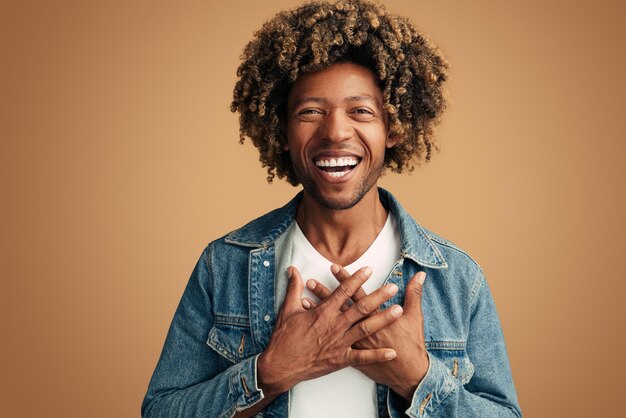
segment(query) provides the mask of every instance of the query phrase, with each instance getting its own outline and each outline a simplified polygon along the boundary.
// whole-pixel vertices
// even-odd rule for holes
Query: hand
[[[429,362],[424,339],[424,321],[421,306],[422,289],[425,278],[425,272],[417,272],[407,284],[404,306],[404,314],[396,321],[363,339],[356,342],[353,347],[363,349],[375,349],[381,347],[392,347],[398,355],[395,359],[384,364],[375,366],[364,364],[355,367],[361,371],[374,381],[388,386],[398,394],[410,402],[414,392],[428,370]],[[347,302],[342,306],[342,310],[352,309],[356,306],[358,311],[369,311],[376,315],[378,311],[370,305],[369,296],[360,288],[351,296],[354,303],[351,308]],[[324,303],[331,293],[325,286],[312,279],[307,282],[307,287]],[[334,265],[330,269],[341,285],[350,277],[349,273],[341,267]],[[301,303],[303,307],[311,309],[315,307],[316,303],[308,298],[304,298]]]
[[[381,312],[373,313],[380,305],[392,297],[398,291],[396,286],[385,286],[362,298],[361,303],[343,311],[340,309],[371,275],[371,269],[366,267],[346,277],[333,293],[328,292],[324,301],[309,309],[304,309],[300,303],[304,286],[300,273],[295,267],[289,267],[290,276],[286,297],[278,315],[276,326],[266,350],[258,357],[257,368],[261,389],[270,397],[288,390],[297,383],[333,372],[347,366],[387,362],[397,357],[395,351],[383,345],[375,347],[354,347],[355,343],[388,326],[402,314],[402,309],[397,305]]]

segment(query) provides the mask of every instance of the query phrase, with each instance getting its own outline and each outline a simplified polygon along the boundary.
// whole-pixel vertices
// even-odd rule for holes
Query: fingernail
[[[392,295],[397,293],[398,289],[398,286],[394,284],[389,284],[385,287],[387,287],[387,292]]]
[[[372,269],[368,266],[363,269],[363,274],[365,274],[368,278],[372,273]]]
[[[418,275],[417,279],[419,284],[422,286],[425,280],[426,276],[425,272],[422,271],[418,273]]]
[[[391,308],[391,312],[394,317],[400,317],[403,311],[402,307],[398,305],[395,305]]]
[[[394,359],[396,356],[396,352],[392,350],[385,352],[385,359],[390,360]]]
[[[311,306],[310,302],[306,299],[302,299],[302,304],[305,309],[309,309]]]
[[[293,274],[291,265],[290,267],[287,268],[288,279],[290,279],[291,278]]]
[[[340,272],[340,267],[338,265],[334,264],[332,265],[331,266],[331,272],[334,274],[336,274]]]
[[[306,282],[308,288],[312,290],[316,288],[316,283],[315,281],[311,279],[312,280],[308,280],[307,283]]]

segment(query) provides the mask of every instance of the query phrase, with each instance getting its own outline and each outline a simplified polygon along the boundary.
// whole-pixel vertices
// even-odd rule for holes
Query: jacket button
[[[269,315],[265,315],[263,318],[266,322],[270,320],[270,316]]]
[[[267,267],[270,265],[270,262],[266,260],[263,262],[263,264],[266,268]]]

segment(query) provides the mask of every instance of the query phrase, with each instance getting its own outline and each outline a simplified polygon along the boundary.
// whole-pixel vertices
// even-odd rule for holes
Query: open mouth
[[[315,164],[318,168],[326,173],[331,176],[337,178],[342,177],[346,175],[360,163],[360,159],[355,157],[345,157],[343,158],[322,158],[315,160]]]

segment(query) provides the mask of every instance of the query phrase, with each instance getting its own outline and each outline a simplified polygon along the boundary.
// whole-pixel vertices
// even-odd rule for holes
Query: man
[[[250,417],[261,412],[267,417],[478,416],[520,416],[501,329],[490,292],[479,267],[463,251],[419,226],[387,191],[377,188],[377,180],[386,168],[400,172],[430,158],[430,150],[435,147],[433,129],[445,106],[442,90],[448,66],[436,48],[426,41],[405,19],[389,14],[382,6],[359,0],[335,3],[313,3],[280,14],[267,22],[245,49],[231,109],[240,113],[242,139],[248,136],[258,148],[271,180],[276,175],[304,188],[290,203],[209,244],[196,266],[174,318],[142,408],[144,417]]]

